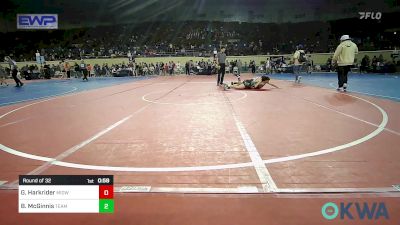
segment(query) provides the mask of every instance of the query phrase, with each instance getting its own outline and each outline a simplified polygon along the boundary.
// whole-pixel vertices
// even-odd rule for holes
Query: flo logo
[[[379,203],[375,202],[371,204],[365,202],[361,204],[357,202],[355,203],[351,202],[347,203],[342,202],[338,205],[332,202],[328,202],[322,206],[321,212],[323,217],[328,220],[332,220],[338,217],[342,220],[347,219],[352,220],[357,219],[362,220],[369,219],[367,220],[389,219],[389,215],[386,207],[384,203],[380,202]]]
[[[382,13],[380,12],[359,12],[360,16],[360,19],[371,19],[380,20],[382,16]]]

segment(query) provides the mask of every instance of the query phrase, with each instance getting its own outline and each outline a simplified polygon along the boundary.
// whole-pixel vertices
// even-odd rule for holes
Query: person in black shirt
[[[255,61],[251,61],[250,63],[250,67],[253,75],[254,73],[255,75],[256,69]]]
[[[217,85],[218,86],[223,85],[223,83],[225,72],[225,66],[226,58],[225,47],[222,47],[220,52],[218,53],[217,54],[217,62],[219,66],[218,76]]]
[[[189,61],[188,60],[185,64],[185,69],[186,75],[190,75],[190,67],[189,69],[190,65]]]
[[[13,66],[12,72],[12,76],[15,82],[16,82],[16,86],[14,87],[22,87],[24,85],[19,79],[17,76],[18,73],[17,66]]]
[[[365,55],[362,59],[360,69],[360,73],[364,72],[368,72],[369,66],[369,59],[368,55]]]
[[[43,67],[44,73],[44,77],[45,79],[49,79],[51,78],[50,71],[50,66],[47,64],[45,62]]]
[[[14,87],[19,87],[23,86],[23,84],[19,79],[17,76],[18,73],[17,66],[16,62],[13,60],[8,56],[7,56],[4,58],[6,62],[7,61],[11,69],[11,74],[17,85]]]
[[[375,55],[372,60],[372,69],[374,73],[377,71],[378,59]]]

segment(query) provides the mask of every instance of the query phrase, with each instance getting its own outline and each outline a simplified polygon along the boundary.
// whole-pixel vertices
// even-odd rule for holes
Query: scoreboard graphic
[[[19,213],[114,213],[114,199],[113,175],[20,175],[19,180],[18,203]]]

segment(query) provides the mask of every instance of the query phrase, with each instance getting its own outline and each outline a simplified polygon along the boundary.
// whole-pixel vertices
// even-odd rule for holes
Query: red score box
[[[99,185],[99,199],[113,199],[113,185]]]

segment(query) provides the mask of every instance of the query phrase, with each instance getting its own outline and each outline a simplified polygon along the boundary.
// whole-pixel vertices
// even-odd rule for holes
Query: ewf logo
[[[17,29],[58,29],[58,15],[56,14],[18,14],[17,17]]]

